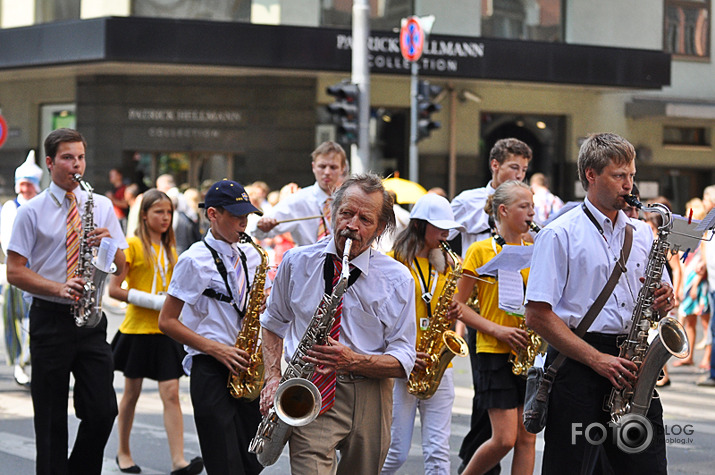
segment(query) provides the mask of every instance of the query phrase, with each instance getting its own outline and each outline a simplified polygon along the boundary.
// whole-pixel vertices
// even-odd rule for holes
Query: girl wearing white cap
[[[411,211],[409,226],[396,238],[393,250],[388,254],[409,268],[415,282],[416,304],[417,342],[428,326],[453,263],[447,263],[448,256],[440,249],[440,242],[447,240],[451,230],[464,230],[455,220],[448,200],[438,195],[429,193],[419,199]],[[391,444],[381,474],[394,474],[405,463],[410,448],[416,410],[420,411],[425,474],[450,474],[449,442],[452,406],[454,401],[454,389],[452,369],[450,363],[437,390],[431,398],[422,400],[407,392],[407,379],[395,380],[393,395],[393,420],[391,430]],[[454,302],[446,316],[451,319],[460,318],[459,306]],[[415,367],[424,369],[428,355],[418,352]]]
[[[528,341],[526,331],[518,328],[522,317],[515,312],[508,313],[500,308],[500,299],[507,300],[498,289],[504,282],[498,285],[495,276],[479,275],[476,270],[486,264],[499,253],[504,245],[529,245],[522,238],[534,216],[533,194],[528,186],[520,181],[512,180],[501,184],[487,202],[485,210],[495,218],[497,232],[493,237],[473,243],[467,250],[462,276],[455,299],[465,304],[476,285],[480,307],[480,314],[467,307],[463,307],[463,322],[478,330],[477,343],[477,405],[488,412],[492,429],[492,437],[479,447],[462,473],[466,475],[481,474],[491,469],[513,448],[512,474],[533,473],[535,454],[535,435],[527,432],[521,424],[525,390],[525,379],[513,374],[509,356],[512,351],[525,347]],[[525,287],[529,272],[529,268],[513,273],[512,278]],[[506,271],[499,270],[500,280],[507,280]]]
[[[26,367],[30,362],[29,339],[29,305],[23,298],[23,292],[16,287],[8,284],[5,291],[3,310],[3,317],[5,332],[5,344],[7,351],[9,364],[14,366],[14,377],[17,383],[23,386],[29,386],[30,380]],[[42,169],[35,164],[35,150],[30,150],[25,162],[15,170],[15,191],[17,195],[15,199],[9,200],[3,205],[0,214],[0,239],[3,250],[6,254],[15,218],[18,208],[40,192],[40,180],[42,176]]]

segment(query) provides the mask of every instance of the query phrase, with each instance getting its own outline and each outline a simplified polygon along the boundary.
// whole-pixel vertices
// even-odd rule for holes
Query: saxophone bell
[[[322,403],[322,398],[320,392],[316,386],[312,381],[301,378],[293,378],[287,380],[278,387],[274,397],[274,406],[276,414],[281,420],[290,426],[295,427],[307,425],[311,422],[318,416]]]

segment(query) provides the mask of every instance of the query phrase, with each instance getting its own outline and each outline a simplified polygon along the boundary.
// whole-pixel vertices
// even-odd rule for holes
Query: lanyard
[[[431,303],[437,284],[438,279],[436,270],[432,268],[432,264],[429,264],[428,277],[426,280],[418,261],[415,257],[411,266],[417,271],[420,278],[418,282],[422,293],[421,297],[427,306],[428,317],[432,318]],[[430,283],[432,284],[430,289]]]
[[[158,274],[162,283],[161,292],[157,292],[162,295],[167,289],[166,274],[167,276],[167,261],[163,244],[159,244],[160,250],[158,256],[152,243],[151,248],[152,255],[155,265],[155,272],[153,277],[151,293],[153,294],[157,294],[156,290],[157,276]]]

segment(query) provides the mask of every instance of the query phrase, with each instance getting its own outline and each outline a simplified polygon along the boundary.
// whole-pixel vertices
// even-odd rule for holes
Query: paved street
[[[697,387],[694,383],[700,375],[693,367],[683,368],[671,368],[672,385],[661,391],[669,434],[668,450],[670,474],[712,474],[712,448],[715,444],[715,389]],[[2,366],[0,370],[0,474],[34,474],[34,434],[32,424],[32,407],[28,391],[15,385],[10,367]],[[147,381],[139,402],[132,438],[134,461],[142,467],[142,473],[149,474],[169,473],[170,461],[162,420],[162,408],[155,382]],[[451,452],[454,474],[459,463],[457,453],[461,440],[468,430],[472,393],[467,359],[455,359],[455,372],[456,398],[452,418]],[[187,378],[182,378],[181,398],[185,416],[185,452],[188,460],[200,453],[192,417]],[[409,475],[423,473],[421,458],[419,427],[418,421],[409,458],[400,473]],[[117,444],[117,438],[115,429],[105,451],[104,473],[120,473],[114,461]],[[265,474],[289,474],[287,449],[277,464],[264,470]],[[122,314],[105,305],[109,318],[109,334],[111,339],[122,318]],[[543,438],[537,438],[537,469],[535,473],[539,472]],[[70,424],[72,440],[77,424],[70,402]],[[120,397],[123,381],[121,373],[115,373],[115,386]],[[503,473],[509,473],[509,458],[503,464]],[[700,352],[696,352],[695,362],[700,359]]]

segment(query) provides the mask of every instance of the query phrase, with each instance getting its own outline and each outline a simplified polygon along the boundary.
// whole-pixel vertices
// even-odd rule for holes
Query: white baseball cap
[[[443,229],[464,231],[464,227],[454,220],[454,215],[452,209],[448,200],[434,193],[427,193],[418,200],[410,213],[410,219],[421,219],[426,221],[439,229]]]

